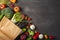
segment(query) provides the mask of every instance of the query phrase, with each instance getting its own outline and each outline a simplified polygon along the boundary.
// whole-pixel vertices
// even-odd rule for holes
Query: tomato
[[[25,15],[23,13],[22,16],[23,20],[25,17]]]
[[[30,21],[31,19],[29,16],[27,20]]]
[[[0,7],[2,9],[3,9],[7,6],[5,4],[1,4]]]

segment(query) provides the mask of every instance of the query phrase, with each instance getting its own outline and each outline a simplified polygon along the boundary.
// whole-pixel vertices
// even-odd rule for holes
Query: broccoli
[[[11,19],[13,15],[13,11],[9,8],[4,8],[1,12],[1,14],[5,14],[3,15],[5,16],[10,19]]]

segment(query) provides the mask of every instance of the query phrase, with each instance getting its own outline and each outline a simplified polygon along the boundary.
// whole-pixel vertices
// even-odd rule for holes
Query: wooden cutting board
[[[0,40],[12,40],[10,38],[5,35],[5,34],[0,31]]]
[[[0,26],[0,30],[6,35],[13,40],[20,34],[22,33],[22,30],[12,22],[6,17],[4,16],[0,23],[1,25]]]

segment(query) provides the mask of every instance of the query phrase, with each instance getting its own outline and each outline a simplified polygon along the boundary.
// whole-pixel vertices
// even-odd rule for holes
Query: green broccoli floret
[[[13,11],[9,8],[6,8],[2,10],[1,13],[5,15],[3,16],[5,16],[10,19],[11,19],[13,15]]]

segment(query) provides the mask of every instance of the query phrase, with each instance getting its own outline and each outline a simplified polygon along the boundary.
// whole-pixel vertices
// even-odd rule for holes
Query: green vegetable
[[[12,22],[16,23],[17,22],[21,22],[23,19],[21,13],[22,12],[16,12],[11,20]]]
[[[31,32],[30,28],[29,30],[28,28],[28,32]]]
[[[0,0],[0,4],[9,4],[9,0]]]
[[[26,30],[26,28],[22,28],[23,32],[27,31]]]
[[[13,11],[9,8],[6,8],[2,10],[1,13],[5,15],[3,16],[5,16],[10,19],[11,19],[13,15]]]
[[[32,40],[32,37],[28,37],[27,40]]]
[[[1,14],[0,12],[0,20],[3,18],[4,14]]]
[[[34,34],[34,32],[32,31],[29,33],[32,37]]]
[[[34,31],[33,31],[29,29],[28,28],[29,35],[33,36],[34,35]]]

